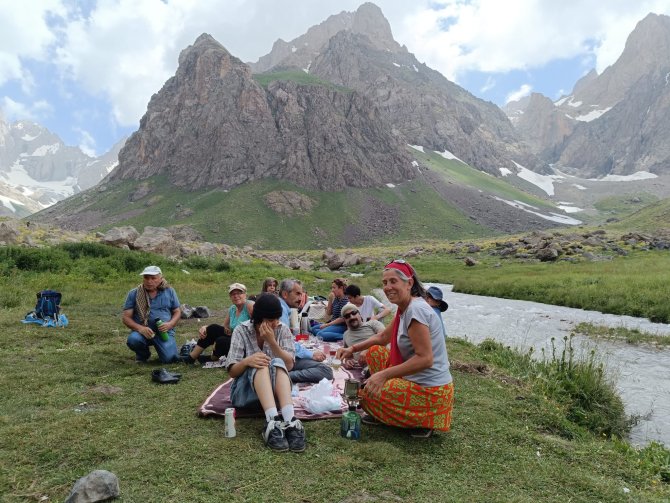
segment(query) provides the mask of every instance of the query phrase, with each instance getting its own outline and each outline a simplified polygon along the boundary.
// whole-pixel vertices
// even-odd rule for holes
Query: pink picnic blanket
[[[339,418],[347,409],[347,405],[342,396],[346,379],[357,379],[362,382],[362,373],[359,367],[349,370],[341,367],[334,372],[333,387],[341,402],[339,410],[316,414],[310,412],[305,406],[305,392],[314,385],[310,383],[298,383],[299,394],[293,398],[296,417],[301,420],[309,420]],[[207,398],[198,410],[199,415],[204,417],[215,416],[224,417],[225,409],[233,406],[230,400],[230,392],[233,379],[231,378],[218,386]],[[261,417],[264,413],[259,409],[246,409],[236,408],[236,417],[240,418],[247,417]]]

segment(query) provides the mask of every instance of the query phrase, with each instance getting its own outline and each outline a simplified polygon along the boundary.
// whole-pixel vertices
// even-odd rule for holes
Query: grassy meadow
[[[261,261],[238,262],[192,259],[178,264],[161,257],[91,244],[72,244],[40,249],[0,248],[0,368],[0,439],[0,502],[63,501],[76,479],[96,469],[110,470],[120,478],[121,502],[288,501],[473,501],[529,502],[534,501],[667,501],[670,497],[670,453],[657,443],[639,450],[616,438],[626,429],[625,418],[617,411],[617,397],[608,395],[606,380],[597,380],[598,361],[575,362],[559,358],[542,364],[489,340],[477,346],[453,338],[447,341],[457,390],[452,430],[427,440],[412,439],[396,429],[363,425],[361,442],[352,442],[339,437],[339,421],[307,422],[308,448],[304,454],[275,454],[262,447],[260,419],[239,419],[236,439],[223,438],[223,420],[197,418],[196,410],[210,392],[227,377],[223,370],[173,364],[166,367],[184,374],[179,385],[162,386],[151,383],[150,372],[161,364],[135,365],[133,353],[125,347],[127,332],[119,320],[125,294],[139,282],[138,272],[149,263],[159,264],[185,304],[209,306],[218,322],[228,302],[225,285],[240,280],[254,293],[266,276],[301,278],[310,293],[326,294],[334,273],[289,271]],[[529,276],[537,265],[465,268],[459,257],[437,252],[412,262],[424,280],[476,284],[478,275],[490,274],[493,282],[515,284],[522,271]],[[34,305],[34,292],[50,287],[63,292],[63,309],[71,324],[62,329],[23,325],[19,321]],[[379,263],[357,268],[365,275],[355,280],[366,291],[379,285]],[[596,425],[583,420],[585,410],[603,408],[616,413]],[[197,333],[198,320],[185,320],[178,328],[178,345]],[[570,264],[553,264],[566,279],[576,271]],[[571,289],[577,291],[589,286],[576,281]],[[582,400],[587,386],[594,401]],[[643,255],[630,257],[632,261],[645,261]],[[379,255],[397,253],[385,248]]]

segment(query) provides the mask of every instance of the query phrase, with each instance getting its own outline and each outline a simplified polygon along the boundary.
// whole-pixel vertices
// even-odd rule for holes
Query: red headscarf
[[[403,358],[400,352],[398,344],[398,336],[401,312],[400,308],[397,309],[392,326],[392,331],[390,357],[389,365],[392,366],[398,365],[404,362]],[[385,266],[385,269],[395,269],[403,273],[407,278],[413,278],[415,274],[414,270],[408,262],[394,260]]]

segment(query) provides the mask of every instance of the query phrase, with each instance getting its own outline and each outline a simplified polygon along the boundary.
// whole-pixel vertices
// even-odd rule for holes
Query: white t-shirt
[[[380,311],[384,309],[384,304],[379,301],[379,300],[372,296],[367,295],[363,297],[363,303],[358,309],[362,319],[364,322],[369,320],[375,313],[375,307]]]

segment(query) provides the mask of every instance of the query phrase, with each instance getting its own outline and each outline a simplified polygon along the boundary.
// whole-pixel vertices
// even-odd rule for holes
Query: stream
[[[575,326],[581,322],[611,327],[623,327],[661,336],[670,336],[670,325],[653,323],[646,319],[615,315],[532,302],[455,293],[451,292],[451,285],[434,284],[442,289],[450,308],[443,315],[448,336],[462,338],[474,343],[479,343],[488,337],[525,352],[532,346],[537,356],[543,347],[547,355],[551,354],[550,340],[554,337],[558,355],[563,347],[563,337],[569,335]],[[597,340],[582,336],[574,336],[573,343],[576,355],[595,348],[598,360],[603,362],[607,373],[614,381],[628,414],[640,416],[638,424],[631,430],[630,441],[636,445],[644,445],[652,441],[659,441],[670,447],[670,349],[657,349],[647,344],[631,345],[623,341]]]

